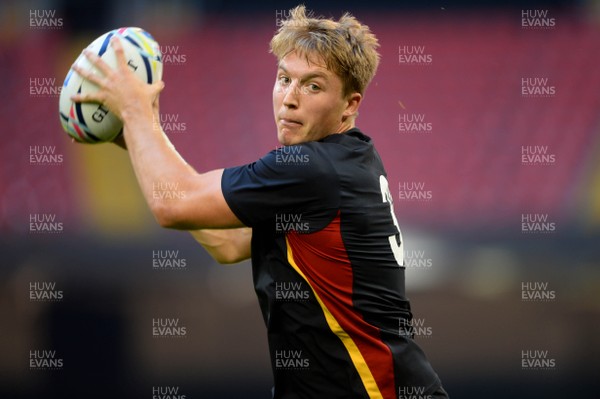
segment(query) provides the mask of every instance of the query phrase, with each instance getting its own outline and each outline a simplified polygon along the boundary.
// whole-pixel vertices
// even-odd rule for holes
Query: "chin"
[[[287,146],[297,144],[294,139],[294,136],[288,133],[289,134],[287,134],[280,131],[278,133],[278,140],[281,145]]]

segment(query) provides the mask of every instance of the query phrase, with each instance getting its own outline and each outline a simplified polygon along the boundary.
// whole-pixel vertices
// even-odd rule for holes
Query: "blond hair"
[[[356,92],[363,94],[366,88],[374,76],[379,63],[380,56],[376,50],[379,45],[377,39],[367,26],[362,24],[351,15],[346,12],[337,22],[331,19],[307,17],[305,6],[300,5],[290,11],[289,17],[284,21],[276,34],[270,42],[270,50],[280,61],[289,53],[296,52],[310,61],[311,57],[316,56],[321,57],[325,63],[327,68],[340,77],[343,83],[344,91],[343,96]]]

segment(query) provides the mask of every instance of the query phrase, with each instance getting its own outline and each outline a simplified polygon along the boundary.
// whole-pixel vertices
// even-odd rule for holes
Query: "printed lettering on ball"
[[[75,103],[69,98],[75,94],[80,93],[85,94],[97,91],[97,86],[81,77],[78,73],[70,69],[65,79],[59,101],[59,116],[63,129],[76,141],[84,143],[98,143],[109,142],[116,138],[122,131],[122,122],[103,105],[95,103]],[[134,27],[125,27],[108,32],[97,38],[87,48],[99,56],[112,68],[116,68],[116,56],[110,42],[112,36],[117,36],[122,44],[127,64],[139,79],[150,84],[161,80],[163,67],[159,45],[148,32],[140,28]],[[94,67],[82,53],[76,60],[75,64],[101,75],[99,70]]]

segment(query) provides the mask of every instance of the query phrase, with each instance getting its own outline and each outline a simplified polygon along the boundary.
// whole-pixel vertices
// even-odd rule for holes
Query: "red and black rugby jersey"
[[[277,148],[256,162],[243,166],[225,169],[221,187],[228,205],[244,224],[253,228],[251,247],[254,285],[267,329],[271,360],[274,376],[274,398],[328,399],[369,398],[398,399],[400,393],[411,387],[426,395],[435,391],[441,383],[424,354],[403,327],[409,325],[412,317],[409,302],[405,297],[402,239],[393,211],[392,200],[382,162],[370,139],[355,128],[341,134],[332,134],[319,141]]]

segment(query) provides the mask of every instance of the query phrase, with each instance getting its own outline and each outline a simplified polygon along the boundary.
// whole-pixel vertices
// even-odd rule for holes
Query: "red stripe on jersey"
[[[306,280],[311,287],[320,303],[326,316],[331,316],[336,320],[332,323],[328,318],[329,327],[340,338],[348,350],[354,364],[362,379],[370,398],[396,399],[392,354],[388,346],[381,340],[379,329],[365,321],[362,316],[353,305],[353,270],[342,239],[340,214],[324,229],[315,233],[303,234],[292,232],[286,235],[292,265]],[[343,331],[335,328],[336,321]]]

